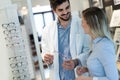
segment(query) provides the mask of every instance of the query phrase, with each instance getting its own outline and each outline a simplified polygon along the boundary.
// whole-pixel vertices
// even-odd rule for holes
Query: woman
[[[78,67],[76,71],[79,76],[75,79],[78,80],[118,80],[118,73],[116,65],[115,54],[115,48],[114,44],[110,35],[110,33],[106,17],[103,11],[100,9],[96,7],[92,7],[87,9],[82,12],[82,23],[85,33],[90,35],[92,40],[92,47],[91,51],[92,50],[89,54],[89,57],[87,59],[87,63],[86,61],[87,66],[85,67]],[[88,71],[89,75],[90,76],[84,76],[80,74],[82,74]]]

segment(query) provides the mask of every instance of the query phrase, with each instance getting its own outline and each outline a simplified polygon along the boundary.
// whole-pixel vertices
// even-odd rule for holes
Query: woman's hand
[[[93,80],[93,78],[91,77],[84,76],[80,76],[75,79],[76,80]]]
[[[76,71],[77,75],[81,75],[86,72],[88,72],[88,69],[85,67],[77,67]]]

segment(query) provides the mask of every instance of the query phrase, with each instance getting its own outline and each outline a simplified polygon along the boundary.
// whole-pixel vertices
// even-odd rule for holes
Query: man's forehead
[[[70,4],[67,0],[66,2],[62,3],[62,4],[57,6],[56,9],[63,9],[71,5]]]

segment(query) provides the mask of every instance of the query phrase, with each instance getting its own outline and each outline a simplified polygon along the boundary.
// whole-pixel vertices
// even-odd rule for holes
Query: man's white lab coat
[[[50,80],[60,80],[59,75],[59,57],[57,51],[58,53],[58,31],[57,24],[57,20],[53,22],[49,25],[45,27],[42,35],[42,57],[43,57],[45,53],[49,53],[54,55],[54,59],[53,64],[49,67],[51,67],[50,76]],[[84,31],[81,25],[81,21],[79,17],[77,16],[72,16],[71,24],[70,35],[70,50],[72,58],[73,59],[77,58],[81,60],[82,65],[86,64],[85,63],[84,61],[86,60],[82,59],[83,54],[82,56],[81,54],[86,53],[89,49],[89,47],[88,43],[89,39],[85,39],[89,37],[84,34]]]

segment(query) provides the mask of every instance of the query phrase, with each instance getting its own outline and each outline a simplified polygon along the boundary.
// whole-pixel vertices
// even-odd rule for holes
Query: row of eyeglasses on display
[[[25,45],[24,40],[22,36],[22,31],[20,27],[16,26],[15,22],[12,22],[8,23],[2,24],[2,26],[5,42],[6,42],[5,45],[7,49],[9,54],[7,55],[9,55],[9,59],[7,60],[9,60],[10,76],[10,80],[30,80],[30,76],[29,71],[27,58],[25,49]]]

